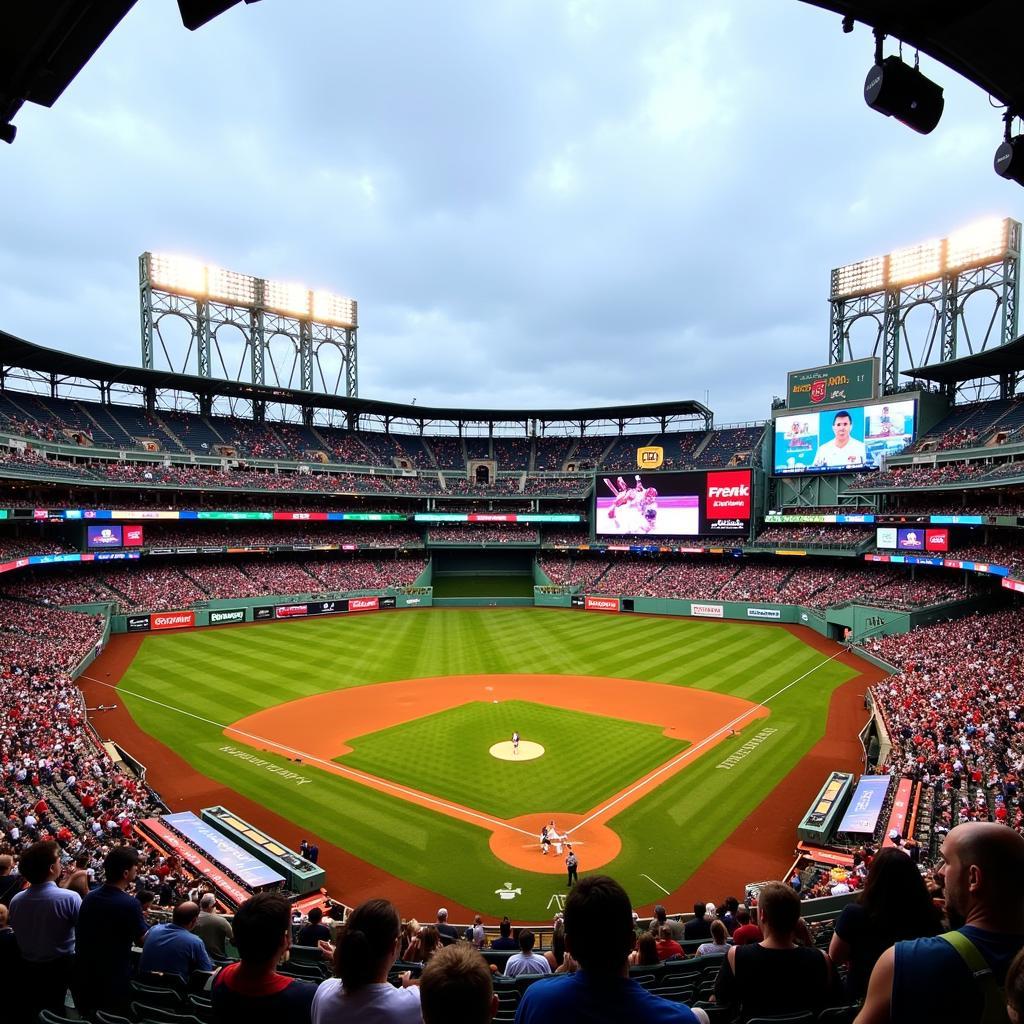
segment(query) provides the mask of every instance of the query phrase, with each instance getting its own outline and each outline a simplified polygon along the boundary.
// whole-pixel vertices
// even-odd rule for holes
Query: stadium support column
[[[140,312],[141,321],[142,363],[143,368],[154,369],[153,336],[153,305],[152,292],[148,270],[147,260],[148,254],[143,254],[139,258]]]
[[[346,371],[346,396],[350,398],[358,397],[357,333],[356,326],[344,330],[345,367]]]
[[[900,317],[900,293],[898,289],[886,291],[883,326],[882,394],[887,395],[896,393],[899,389],[899,367]]]
[[[841,363],[845,360],[845,333],[846,329],[845,316],[845,300],[837,299],[830,302],[830,337],[829,364],[833,365]]]
[[[261,385],[265,383],[264,359],[265,353],[265,335],[264,312],[259,308],[254,308],[250,314],[249,335],[248,342],[250,350],[251,370],[251,380],[253,384]]]
[[[206,299],[197,299],[195,304],[196,314],[195,332],[197,355],[197,371],[199,376],[207,378],[211,377],[211,361],[210,357],[211,339],[209,304]]]
[[[312,326],[308,320],[299,320],[299,335],[298,343],[300,371],[300,389],[306,392],[314,391],[313,366]]]

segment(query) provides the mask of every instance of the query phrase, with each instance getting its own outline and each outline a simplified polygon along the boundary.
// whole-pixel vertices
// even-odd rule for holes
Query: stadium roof
[[[12,367],[55,376],[59,382],[74,378],[99,381],[131,388],[182,391],[205,397],[217,396],[245,400],[338,410],[352,414],[413,421],[518,422],[534,419],[551,422],[610,421],[683,417],[700,417],[710,429],[713,419],[713,412],[700,402],[688,400],[568,409],[479,409],[425,406],[357,398],[177,373],[173,371],[132,367],[67,353],[32,343],[0,330],[0,368],[6,376]]]
[[[879,0],[802,0],[808,3],[866,24],[921,50],[981,87],[999,102],[1019,114],[1024,113],[1024,63],[1021,59],[1020,42],[1024,35],[1024,4],[1019,0]],[[865,67],[871,54],[865,50]]]
[[[982,352],[945,362],[904,371],[901,375],[920,380],[925,380],[940,384],[950,385],[981,378],[996,377],[1006,374],[1024,371],[1024,335],[1013,341]]]

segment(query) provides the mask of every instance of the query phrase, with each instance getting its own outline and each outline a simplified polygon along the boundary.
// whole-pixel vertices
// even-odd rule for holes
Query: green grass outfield
[[[687,742],[669,738],[656,726],[514,700],[490,703],[472,702],[351,740],[352,752],[336,759],[341,763],[507,820],[529,813],[547,813],[555,810],[583,814],[687,748]],[[492,757],[482,757],[492,743],[509,739],[514,731],[545,748],[544,757],[511,765]]]
[[[219,725],[232,723],[259,710],[329,690],[393,680],[461,674],[535,673],[612,676],[716,690],[759,703],[798,679],[802,680],[772,699],[769,723],[776,731],[729,772],[716,767],[749,737],[729,738],[608,822],[623,840],[620,854],[603,869],[623,882],[636,905],[659,901],[664,892],[679,887],[823,735],[831,692],[856,671],[825,656],[782,628],[673,618],[593,615],[553,609],[460,609],[347,616],[147,637],[121,683],[122,697],[141,728],[159,738],[203,773],[299,824],[303,831],[344,848],[394,874],[487,914],[537,920],[548,919],[553,894],[564,894],[557,877],[510,868],[491,854],[486,831],[305,764],[300,769],[305,785],[230,755]],[[461,749],[429,754],[459,760],[466,777],[477,770]],[[500,901],[495,892],[508,880],[523,892],[515,901]],[[295,772],[295,764],[265,753],[265,758]],[[410,764],[419,765],[426,752],[409,749]],[[335,880],[336,890],[344,894],[344,880]],[[194,718],[151,701],[189,712]]]

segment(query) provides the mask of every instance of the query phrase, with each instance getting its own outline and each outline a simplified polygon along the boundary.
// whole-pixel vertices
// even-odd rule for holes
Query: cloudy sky
[[[921,68],[946,88],[946,111],[938,130],[924,138],[864,107],[861,90],[874,45],[866,27],[844,36],[838,17],[793,0],[515,0],[351,3],[272,0],[236,8],[193,34],[182,28],[174,0],[147,0],[132,11],[53,108],[23,107],[16,144],[0,149],[0,328],[42,344],[134,364],[140,360],[136,257],[145,250],[186,254],[239,271],[349,294],[360,301],[360,393],[367,397],[444,404],[549,406],[707,397],[720,423],[764,418],[788,370],[827,361],[829,268],[942,234],[982,216],[1020,216],[1024,192],[991,171],[1002,122],[984,93],[925,57]]]

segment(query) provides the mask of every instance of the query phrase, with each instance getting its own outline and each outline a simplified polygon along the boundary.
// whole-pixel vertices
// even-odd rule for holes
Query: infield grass
[[[179,753],[199,771],[295,822],[302,830],[345,849],[391,873],[486,913],[528,920],[550,919],[552,896],[565,894],[556,877],[511,868],[491,855],[487,831],[306,764],[301,766],[267,753],[259,756],[307,779],[302,785],[230,755],[221,728],[264,708],[329,690],[394,680],[468,674],[531,673],[612,676],[720,691],[757,703],[771,697],[769,718],[726,740],[608,822],[623,840],[620,854],[603,869],[623,882],[636,905],[655,902],[684,882],[823,734],[830,694],[856,671],[822,654],[783,628],[671,618],[591,615],[560,609],[496,609],[383,613],[147,637],[120,684],[121,696],[139,725]],[[471,756],[463,749],[436,750],[431,756],[456,762],[466,786],[459,803],[470,802],[469,785],[492,761],[485,744]],[[777,730],[731,771],[716,767],[765,725]],[[494,892],[509,880],[523,891],[514,903],[500,900]],[[420,766],[425,753],[412,747],[409,762]],[[588,756],[600,762],[604,754],[595,749]],[[580,871],[589,870],[583,850]],[[566,772],[580,767],[566,759]]]
[[[507,820],[532,812],[559,810],[582,814],[685,749],[689,743],[667,737],[656,726],[514,700],[489,703],[475,701],[351,740],[352,752],[336,759],[340,763],[451,800]],[[513,731],[545,747],[545,754],[537,759],[507,762],[478,755],[492,743],[511,738]]]

